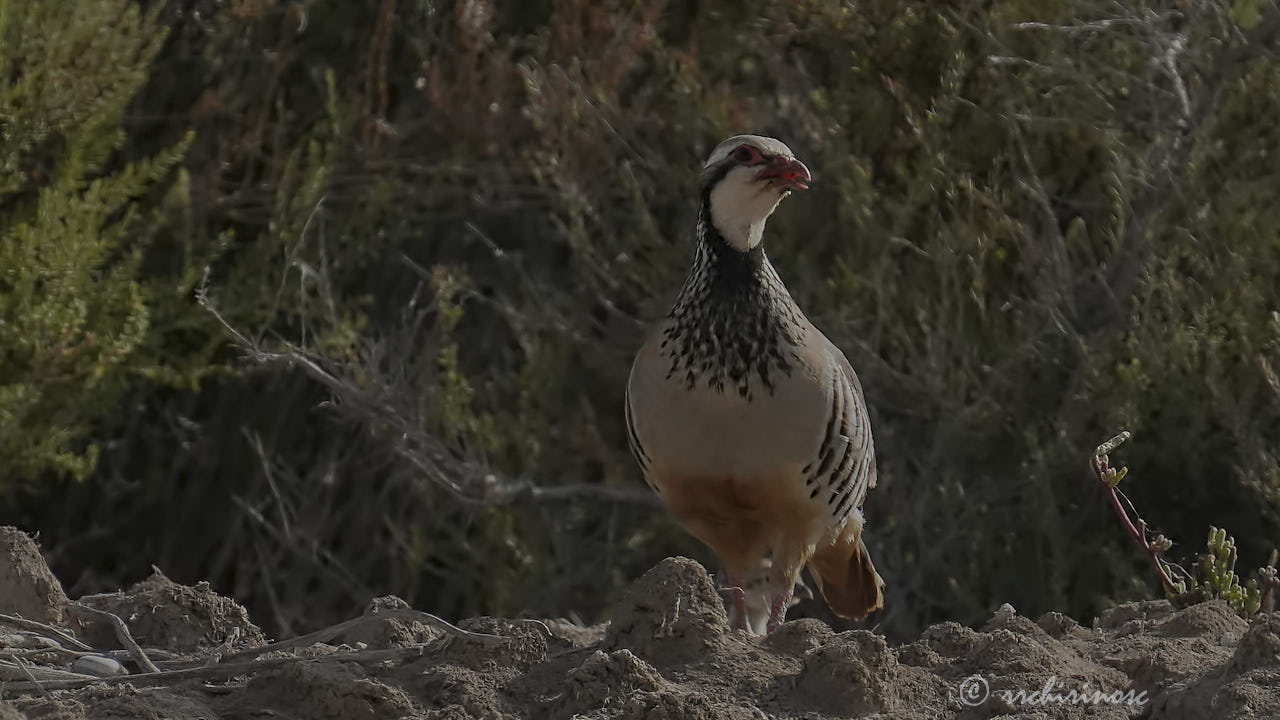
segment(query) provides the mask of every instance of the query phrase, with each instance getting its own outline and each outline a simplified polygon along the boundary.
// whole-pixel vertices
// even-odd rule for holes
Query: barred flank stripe
[[[834,443],[836,424],[841,421],[845,414],[845,405],[846,395],[839,389],[840,377],[839,367],[836,372],[833,382],[832,406],[821,449],[818,467],[807,481],[811,483],[818,483],[818,481],[831,473],[832,465],[836,458],[837,449]]]

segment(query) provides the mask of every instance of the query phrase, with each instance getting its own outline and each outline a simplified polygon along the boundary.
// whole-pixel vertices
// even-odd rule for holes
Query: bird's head
[[[704,165],[702,176],[703,200],[709,207],[711,220],[717,230],[731,246],[740,251],[749,251],[760,243],[765,222],[783,198],[793,190],[807,190],[811,176],[806,166],[798,160],[787,146],[774,138],[752,135],[738,135],[724,140],[713,151]]]

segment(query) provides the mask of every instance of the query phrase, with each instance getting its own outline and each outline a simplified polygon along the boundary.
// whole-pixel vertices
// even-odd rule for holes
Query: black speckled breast
[[[668,318],[661,342],[662,356],[670,361],[666,378],[681,380],[690,390],[700,383],[717,392],[735,392],[749,400],[760,390],[772,394],[778,377],[791,374],[797,365],[796,349],[804,319],[760,245],[745,253],[730,246],[711,224],[708,206],[704,203],[698,221],[698,244],[693,267]]]

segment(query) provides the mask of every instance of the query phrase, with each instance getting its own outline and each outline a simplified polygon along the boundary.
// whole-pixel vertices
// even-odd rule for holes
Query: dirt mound
[[[33,540],[15,527],[0,527],[0,613],[20,615],[25,618],[42,622],[61,621],[68,599],[56,577],[51,573]]]
[[[1280,614],[1265,615],[1247,624],[1222,603],[1210,602],[1177,611],[1163,601],[1122,605],[1105,613],[1088,628],[1055,612],[1033,621],[1004,605],[981,630],[946,622],[927,629],[915,641],[895,647],[868,630],[837,633],[818,620],[790,621],[768,638],[751,638],[729,628],[720,595],[703,567],[689,559],[665,559],[632,585],[608,626],[580,627],[563,620],[472,618],[455,626],[388,597],[372,601],[362,616],[293,640],[267,644],[241,607],[204,586],[182,587],[158,574],[121,593],[93,596],[69,605],[63,626],[0,622],[0,720],[287,718],[617,720],[780,718],[1081,718],[1272,718],[1280,716]],[[24,577],[51,579],[30,542],[8,541],[22,550]],[[66,602],[42,593],[23,607],[58,623],[54,610]],[[89,677],[89,669],[108,670],[113,662],[134,674]]]
[[[194,586],[178,585],[156,570],[152,576],[123,592],[87,596],[79,600],[78,604],[123,618],[137,642],[179,653],[190,653],[214,648],[235,649],[262,645],[266,641],[260,629],[250,621],[246,610],[236,602],[213,592],[208,583],[202,582]],[[117,630],[99,613],[87,612],[73,604],[69,614],[79,625],[89,643],[97,647],[112,644]]]
[[[603,644],[607,650],[627,648],[639,656],[667,667],[675,667],[716,652],[730,652],[734,644],[724,606],[706,571],[697,562],[684,558],[666,559],[634,582],[615,611],[613,620],[606,632]]]

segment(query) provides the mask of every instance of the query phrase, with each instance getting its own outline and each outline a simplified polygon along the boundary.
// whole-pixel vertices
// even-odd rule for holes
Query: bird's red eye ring
[[[753,164],[761,161],[762,157],[757,149],[748,145],[744,145],[739,147],[734,151],[733,156],[734,160],[740,163],[749,164]]]

